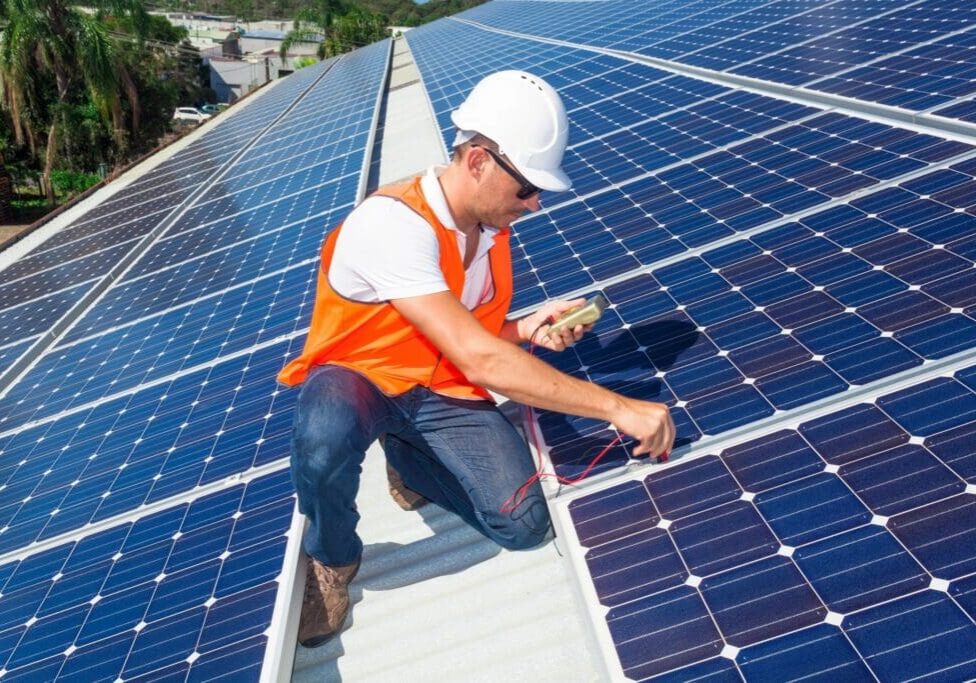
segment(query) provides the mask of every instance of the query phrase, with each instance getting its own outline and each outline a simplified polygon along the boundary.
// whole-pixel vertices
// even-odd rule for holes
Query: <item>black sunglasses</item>
[[[519,183],[520,187],[516,194],[517,198],[524,200],[528,199],[539,194],[542,190],[531,183],[522,176],[518,171],[503,160],[502,157],[491,149],[478,144],[472,144],[471,147],[479,147],[485,150],[500,167],[517,182]]]

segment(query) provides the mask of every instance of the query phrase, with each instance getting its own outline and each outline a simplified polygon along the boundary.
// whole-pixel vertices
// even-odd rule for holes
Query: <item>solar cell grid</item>
[[[135,241],[140,235],[127,232],[115,233],[111,235],[100,234],[95,238],[70,243],[60,248],[30,255],[17,261],[0,272],[0,283],[6,283],[47,270],[61,267],[76,259],[95,255],[109,248],[126,246],[130,248],[135,246]]]
[[[957,2],[940,3],[927,2],[914,4],[823,37],[732,69],[730,72],[797,85],[892,54],[912,49],[919,45],[971,27],[976,18],[972,8]],[[914,60],[895,57],[885,61],[890,64],[901,64],[894,69],[902,75],[896,79],[916,87],[922,95],[888,90],[887,97],[876,98],[868,87],[863,87],[854,96],[912,109],[926,109],[951,100],[952,80],[942,82],[951,92],[944,92],[934,82],[932,88],[925,87],[916,74],[904,74],[904,68]],[[875,62],[861,68],[860,74],[872,74],[884,86],[894,85],[885,81],[884,62]]]
[[[314,274],[304,267],[281,271],[300,247],[281,228],[255,244],[248,240],[232,255],[226,249],[214,255],[229,267],[219,288],[212,273],[201,280],[179,283],[171,278],[172,291],[156,290],[152,306],[142,308],[141,315],[192,301],[190,305],[159,318],[150,318],[48,354],[4,399],[3,423],[7,430],[2,448],[5,458],[1,545],[9,551],[35,541],[54,538],[88,524],[103,524],[144,505],[153,505],[282,458],[287,454],[293,396],[278,395],[274,374],[302,339],[274,343],[273,338],[294,332]],[[377,89],[381,83],[388,43],[365,51]],[[332,183],[329,198],[341,190],[351,199],[356,193],[355,175],[352,184]],[[266,317],[245,316],[239,311],[252,307],[258,298]],[[318,225],[309,254],[315,254],[323,227]],[[193,632],[192,624],[176,628],[183,638]],[[269,561],[281,562],[281,550],[267,554]],[[255,276],[276,271],[280,277],[262,279]],[[250,272],[242,283],[228,276]],[[200,265],[192,262],[182,272],[193,272]],[[356,117],[370,126],[372,114]],[[367,112],[374,110],[372,102],[359,105]]]
[[[50,376],[58,376],[74,368],[92,363],[113,368],[124,368],[124,372],[109,378],[104,390],[114,392],[165,376],[189,366],[199,365],[281,337],[291,336],[305,328],[314,296],[316,272],[306,265],[294,268],[167,311],[151,320],[147,318],[77,342],[71,339],[60,346],[61,352],[50,354],[39,363],[38,371]],[[57,392],[72,390],[71,382],[63,380],[57,385]],[[72,337],[80,338],[85,330],[78,330]],[[263,315],[252,312],[259,306]]]
[[[281,178],[266,178],[262,183],[231,194],[222,194],[218,191],[216,196],[197,203],[182,216],[180,222],[183,229],[194,227],[257,208],[269,202],[283,203],[292,210],[297,203],[304,206],[307,202],[313,211],[331,207],[337,199],[342,199],[344,203],[350,201],[348,186],[356,186],[358,172],[363,160],[361,152],[325,162],[321,167],[297,172]],[[326,203],[322,206],[323,198]]]
[[[90,223],[97,222],[99,229],[104,229],[146,214],[176,206],[192,194],[193,190],[199,185],[199,180],[195,185],[180,187],[163,187],[159,191],[146,194],[139,193],[130,197],[128,193],[123,193],[112,202],[100,204],[66,230],[72,231],[77,227],[89,227]],[[208,160],[201,173],[206,179],[220,167],[222,162]]]
[[[976,121],[976,99],[964,99],[962,101],[934,112],[936,115],[945,117],[956,118],[971,123]]]
[[[0,345],[0,366],[5,367],[9,367],[33,344],[39,339],[36,336],[24,338],[18,334],[19,341],[3,345]]]
[[[815,110],[798,106],[781,106],[780,118],[774,113],[767,114],[763,110],[776,108],[778,102],[759,96],[736,94],[689,106],[661,117],[629,125],[619,130],[610,129],[593,140],[575,143],[568,149],[564,166],[574,183],[573,193],[579,196],[599,187],[624,181],[738,141],[811,113]],[[708,94],[709,88],[698,88]]]
[[[545,354],[548,360],[580,376],[642,398],[668,403],[677,422],[679,445],[784,411],[976,346],[976,308],[971,289],[976,263],[957,252],[967,245],[976,226],[974,216],[915,192],[933,187],[936,182],[962,185],[971,179],[955,165],[844,205],[824,211],[604,288],[612,310],[597,325],[594,336],[582,340],[570,354]],[[543,414],[539,422],[556,472],[570,477],[588,464],[594,449],[609,442],[614,434],[603,427],[594,432],[588,421]],[[625,450],[617,449],[598,466],[608,471],[626,461]],[[586,240],[575,238],[573,249]],[[887,207],[875,215],[870,209]],[[926,241],[936,233],[938,242]]]
[[[318,103],[316,108],[302,108],[300,103],[290,115],[257,143],[242,159],[242,165],[234,169],[247,170],[253,164],[265,164],[270,160],[276,161],[283,157],[291,157],[295,151],[303,147],[307,149],[331,140],[348,136],[350,128],[361,128],[363,119],[370,121],[372,112],[369,108],[375,100],[375,89],[365,89],[353,91],[343,100],[328,101],[328,94],[336,88],[352,88],[344,65],[329,73],[309,93],[307,102]],[[382,52],[373,50],[370,61],[360,65],[350,65],[349,69],[359,78],[372,80],[382,68]],[[324,121],[321,117],[323,107],[328,109],[331,118]]]
[[[970,369],[870,400],[734,446],[575,498],[564,507],[581,545],[579,565],[589,578],[591,599],[608,608],[602,620],[627,677],[683,680],[718,668],[754,680],[834,669],[859,677],[900,680],[907,670],[914,676],[972,676],[974,671],[970,655],[976,639],[968,599],[976,563],[972,470],[958,467],[967,458],[942,447],[975,426],[976,396],[964,383],[976,374]],[[938,658],[919,657],[934,648]]]
[[[517,250],[515,273],[518,286],[514,308],[522,308],[679,253],[817,206],[877,183],[966,151],[966,145],[835,114],[823,114],[777,129],[767,135],[691,161],[584,198],[582,202],[558,205],[522,220],[514,226]],[[590,187],[608,184],[595,178]],[[603,229],[602,242],[595,237]]]
[[[819,5],[780,20],[738,35],[695,52],[680,56],[679,61],[697,66],[722,71],[736,67],[736,72],[745,75],[752,75],[748,63],[817,37],[856,25],[866,20],[895,10],[911,3],[907,2],[892,3],[881,0],[840,0]]]
[[[176,263],[181,264],[128,288],[115,287],[87,316],[80,329],[90,332],[93,319],[111,319],[110,325],[127,322],[279,270],[313,258],[321,238],[323,224],[310,219],[296,231],[294,218],[311,216],[320,218],[324,211],[347,206],[355,197],[364,151],[360,148],[355,154],[339,157],[324,165],[264,183],[246,193],[206,201],[183,215],[174,230],[197,226],[209,216],[229,214],[235,218],[206,232],[198,232],[189,239],[163,240],[127,273],[128,280]],[[192,358],[196,344],[171,349],[165,361],[158,359],[150,365],[153,377],[203,362]],[[364,51],[361,60],[350,60],[352,77],[362,76],[363,63],[377,88],[383,71],[383,44]],[[338,101],[337,109],[352,111],[358,105],[360,113],[350,116],[363,138],[372,121],[372,101],[360,93],[351,104]],[[46,388],[32,386],[38,383],[30,378],[16,392],[30,385],[32,400],[39,400],[39,392],[55,393],[65,389],[65,378],[46,383]],[[118,379],[88,385],[83,395],[93,399],[99,391],[111,393],[120,389]],[[132,386],[150,376],[132,371],[123,386]],[[210,361],[218,350],[202,345],[202,357]],[[152,294],[150,299],[132,297],[134,290]],[[242,220],[239,216],[241,210],[254,208],[252,215]],[[107,260],[117,255],[107,249],[98,256]],[[263,198],[275,198],[274,207],[262,206]],[[345,127],[324,135],[348,135]],[[329,117],[323,117],[318,128],[328,128]],[[119,318],[122,311],[134,312],[127,320]],[[233,348],[246,346],[241,335]],[[306,185],[316,185],[305,192],[295,191]],[[74,363],[82,360],[85,355],[73,357]],[[204,253],[202,261],[190,260]],[[344,74],[341,67],[332,73]],[[32,377],[45,377],[40,371]]]
[[[44,296],[54,291],[65,289],[86,281],[92,281],[108,272],[132,247],[132,243],[124,243],[60,265],[15,279],[0,285],[0,295],[6,308],[13,306]]]
[[[690,32],[699,27],[732,17],[763,4],[753,1],[743,1],[737,2],[690,3],[680,7],[680,11],[673,11],[662,18],[654,17],[655,21],[651,28],[615,45],[624,49],[633,45],[644,46],[657,43],[672,37]]]
[[[89,217],[93,218],[113,212],[122,206],[133,206],[159,196],[182,191],[188,194],[198,185],[209,177],[219,166],[215,159],[197,159],[196,164],[188,168],[177,169],[170,173],[160,172],[159,167],[149,176],[153,178],[152,182],[135,181],[117,194],[103,202],[90,214],[86,214],[86,221],[78,223],[72,230],[88,221]],[[232,154],[224,154],[225,160]]]
[[[348,131],[330,131],[330,135],[311,136],[305,140],[304,144],[296,143],[290,146],[290,155],[286,158],[276,155],[276,161],[263,166],[249,160],[246,167],[254,170],[244,171],[245,166],[235,166],[232,183],[227,184],[226,191],[231,192],[252,186],[256,182],[265,182],[268,177],[278,177],[302,171],[313,171],[317,165],[320,172],[336,158],[344,155],[355,154],[363,147],[365,141],[361,121],[348,126]],[[261,159],[267,163],[269,159]]]
[[[671,2],[656,7],[653,16],[626,16],[627,3],[613,2],[589,5],[584,9],[566,2],[562,21],[552,21],[551,3],[498,2],[466,12],[462,17],[490,26],[597,47],[611,48],[792,85],[798,85],[918,111],[944,106],[943,115],[972,121],[972,100],[955,101],[971,92],[971,28],[975,19],[971,7],[962,2],[902,2],[897,4],[859,1],[822,3],[784,1],[768,3],[721,3],[711,8],[705,3],[691,3],[677,10]],[[940,57],[930,61],[927,54],[936,54]]]
[[[23,329],[26,334],[32,334],[41,326],[49,326],[58,320],[139,243],[139,239],[158,226],[172,210],[188,197],[193,186],[185,186],[160,196],[159,191],[147,201],[144,194],[124,192],[113,201],[95,207],[65,229],[53,240],[34,253],[0,272],[0,291],[6,318],[17,317],[20,322],[8,326],[7,341],[14,341],[12,329]],[[281,101],[277,95],[271,102],[263,102],[255,111],[245,114],[251,125],[269,121],[301,90],[291,92],[296,86],[318,74],[318,69],[313,69],[304,77],[285,87]],[[222,137],[223,123],[189,146],[196,160],[207,159],[203,152],[215,136]],[[158,180],[164,173],[157,169],[149,174],[150,182]]]
[[[625,50],[635,50],[689,31],[698,26],[732,17],[766,3],[755,1],[729,2],[657,2],[653,14],[635,11],[635,4],[630,2],[566,3],[564,11],[552,12],[551,2],[497,2],[477,7],[462,14],[462,18],[509,30],[531,33],[545,37]]]
[[[4,581],[0,598],[0,658],[7,675],[64,680],[108,680],[113,678],[158,677],[174,668],[191,679],[211,680],[216,673],[234,675],[236,680],[257,680],[268,638],[265,633],[271,619],[294,502],[287,473],[277,473],[197,499],[0,567]]]
[[[55,292],[47,296],[21,305],[0,310],[0,346],[23,340],[49,330],[52,325],[88,288],[88,284],[83,283],[74,287]]]
[[[35,417],[56,412],[65,406],[64,399],[71,396],[73,405],[99,398],[236,352],[253,344],[261,344],[304,327],[303,313],[312,288],[312,281],[305,267],[282,272],[279,277],[262,280],[220,296],[210,298],[156,319],[140,320],[136,331],[126,327],[80,345],[66,347],[59,353],[47,355],[32,371],[32,377],[45,380],[16,387],[4,400],[7,405],[24,405],[36,407],[26,409]],[[77,367],[94,366],[100,371],[90,376],[75,372]],[[256,304],[266,308],[263,317],[249,314]],[[159,336],[145,337],[145,333],[157,330]],[[106,367],[120,368],[118,373],[107,372]],[[16,417],[21,409],[11,408]]]
[[[883,103],[915,109],[924,109],[950,102],[972,93],[973,64],[976,60],[976,32],[969,30],[926,44],[908,49],[897,55],[876,60],[865,66],[858,66],[811,85],[817,89],[865,99],[870,98]]]
[[[302,131],[272,136],[264,150],[256,148],[244,156],[222,180],[217,194],[235,192],[274,176],[307,168],[319,163],[331,162],[343,154],[361,152],[365,141],[364,125],[368,126],[371,119],[362,99],[348,104],[345,112],[335,107],[330,108],[330,116],[324,120],[328,123],[308,121]],[[324,92],[336,85],[326,78],[323,82]]]
[[[149,274],[156,273],[173,266],[229,249],[246,250],[248,242],[282,231],[294,231],[304,245],[307,238],[306,232],[331,225],[333,216],[342,205],[335,207],[327,193],[317,190],[318,205],[305,206],[301,201],[288,199],[261,206],[254,210],[241,213],[163,239],[128,273],[124,281],[135,281]],[[352,183],[351,179],[326,189],[343,189],[347,194]],[[327,209],[316,216],[312,211]]]
[[[818,4],[812,0],[782,0],[768,3],[742,3],[739,13],[727,14],[723,11],[715,13],[712,23],[700,27],[679,32],[675,36],[656,42],[649,42],[639,46],[643,53],[649,56],[667,59],[674,59],[686,53],[693,52],[754,29],[786,18],[810,9]]]
[[[283,458],[288,452],[294,392],[278,392],[274,370],[299,347],[285,342],[244,354],[221,364],[137,390],[3,437],[0,447],[6,466],[2,469],[4,506],[0,510],[0,549],[7,553],[37,540],[43,540],[138,508]]]
[[[42,243],[34,253],[41,253],[57,248],[75,241],[93,237],[104,231],[126,230],[131,229],[134,234],[146,234],[162,220],[170,209],[163,209],[159,211],[120,221],[116,223],[111,221],[89,221],[73,224],[53,235]]]

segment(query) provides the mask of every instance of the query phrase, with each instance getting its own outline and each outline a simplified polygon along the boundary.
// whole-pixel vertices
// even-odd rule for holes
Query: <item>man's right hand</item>
[[[632,449],[632,456],[637,457],[643,455],[658,456],[671,452],[675,437],[675,427],[667,406],[661,403],[649,402],[622,397],[624,403],[613,415],[612,424],[619,431],[638,440],[639,444]]]

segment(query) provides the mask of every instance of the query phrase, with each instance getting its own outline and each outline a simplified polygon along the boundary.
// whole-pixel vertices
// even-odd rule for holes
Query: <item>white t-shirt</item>
[[[334,290],[346,298],[370,303],[447,291],[448,287],[439,263],[439,244],[432,227],[414,211],[401,202],[388,197],[372,196],[355,208],[345,220],[336,244],[329,273],[329,280]],[[467,269],[461,302],[470,310],[493,295],[488,254],[494,243],[495,228],[483,226],[475,256]],[[466,251],[466,235],[457,229],[438,179],[444,167],[431,167],[421,180],[421,189],[428,203],[441,223],[455,233],[461,255]]]

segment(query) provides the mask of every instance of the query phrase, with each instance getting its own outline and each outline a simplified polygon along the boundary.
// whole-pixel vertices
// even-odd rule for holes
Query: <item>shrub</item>
[[[64,170],[59,170],[51,172],[51,180],[55,193],[59,196],[65,196],[77,194],[98,183],[100,179],[98,175]]]

